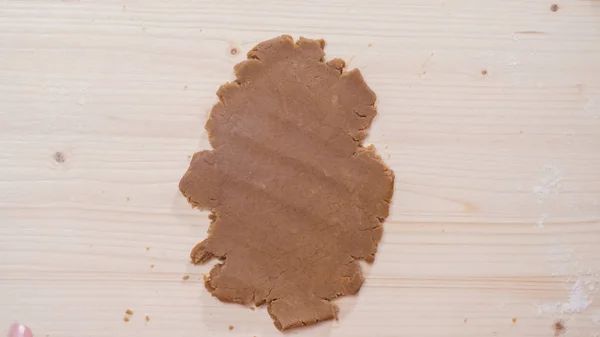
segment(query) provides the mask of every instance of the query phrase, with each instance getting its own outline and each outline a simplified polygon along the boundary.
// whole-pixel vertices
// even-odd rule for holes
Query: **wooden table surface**
[[[193,152],[209,146],[203,127],[219,84],[233,79],[232,68],[255,43],[283,34],[327,39],[326,58],[341,57],[360,70],[378,97],[379,112],[368,139],[397,174],[392,212],[374,265],[363,267],[368,278],[359,296],[339,299],[340,320],[288,333],[300,336],[386,337],[391,336],[557,336],[592,337],[600,335],[600,201],[600,1],[566,0],[557,3],[541,0],[352,0],[246,1],[240,0],[36,1],[3,1],[0,5],[0,333],[16,320],[30,325],[37,337],[201,336],[279,336],[265,310],[222,304],[203,289],[202,276],[211,266],[191,267],[187,256],[194,243],[204,238],[208,224],[207,213],[193,210],[176,188]],[[134,312],[129,322],[123,322],[127,308]]]

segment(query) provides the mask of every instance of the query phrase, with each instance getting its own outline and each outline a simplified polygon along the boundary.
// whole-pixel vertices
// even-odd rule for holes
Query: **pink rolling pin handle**
[[[30,329],[26,326],[22,324],[16,323],[11,326],[9,330],[8,337],[33,337],[33,335]]]

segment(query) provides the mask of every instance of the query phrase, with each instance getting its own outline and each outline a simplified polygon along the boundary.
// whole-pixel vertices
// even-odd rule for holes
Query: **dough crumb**
[[[145,316],[145,321],[148,322],[150,321],[150,317],[149,316]]]
[[[124,322],[129,322],[130,318],[129,320],[129,317],[125,317],[123,318]]]
[[[184,275],[182,279],[185,281],[190,279],[190,276],[189,275],[185,275],[185,277]]]
[[[512,322],[514,325],[517,321],[517,318],[512,318]]]
[[[232,325],[230,325],[229,328],[230,331],[234,329],[234,326]]]
[[[255,311],[255,308],[254,307],[250,307],[251,312],[252,311]]]
[[[132,310],[128,309],[125,311],[125,314],[129,315],[133,315],[134,314]]]

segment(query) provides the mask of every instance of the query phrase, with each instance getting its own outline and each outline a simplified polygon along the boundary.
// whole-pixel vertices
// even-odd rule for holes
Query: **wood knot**
[[[554,336],[557,337],[563,333],[565,332],[566,328],[562,320],[559,320],[555,322],[553,326],[554,328],[555,333]]]
[[[54,153],[53,158],[56,162],[60,163],[64,163],[66,160],[65,154],[64,153],[59,151],[59,152]]]

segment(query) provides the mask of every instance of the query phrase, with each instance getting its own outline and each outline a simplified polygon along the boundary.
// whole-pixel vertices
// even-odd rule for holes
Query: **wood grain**
[[[18,320],[31,326],[37,336],[279,336],[264,309],[251,310],[217,302],[202,288],[202,275],[210,266],[192,267],[188,262],[189,249],[206,234],[208,215],[191,209],[176,188],[193,151],[209,147],[203,125],[219,84],[232,79],[232,68],[255,43],[284,33],[328,40],[327,57],[342,57],[361,70],[378,97],[379,112],[369,138],[397,175],[393,208],[375,265],[364,267],[368,279],[359,296],[340,299],[341,320],[289,333],[306,336],[555,336],[554,322],[563,320],[566,336],[600,336],[600,319],[600,205],[600,1],[561,1],[553,12],[550,1],[487,0],[262,1],[3,1],[0,5],[0,328]],[[128,308],[135,312],[128,323],[122,321]]]

